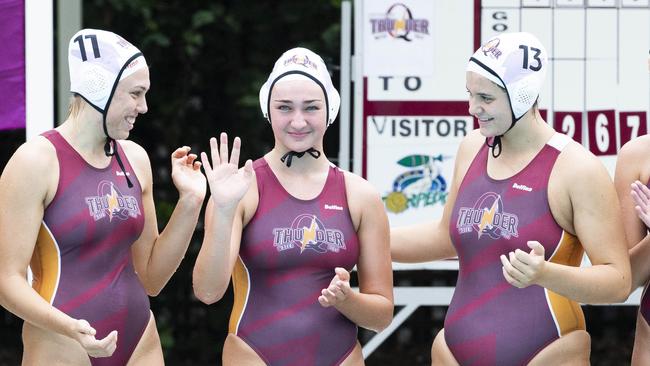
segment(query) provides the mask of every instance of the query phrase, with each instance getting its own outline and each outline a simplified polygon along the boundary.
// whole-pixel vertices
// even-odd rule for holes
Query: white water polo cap
[[[69,43],[68,57],[70,78],[71,82],[70,91],[81,96],[90,104],[101,113],[105,115],[119,81],[127,77],[136,71],[147,66],[146,61],[140,50],[118,35],[112,32],[94,29],[84,29],[77,32],[71,39]]]
[[[337,116],[340,105],[340,96],[333,84],[329,73],[324,62],[320,56],[308,49],[299,47],[288,50],[276,61],[273,69],[267,80],[261,87],[259,94],[260,107],[265,118],[270,121],[270,117],[269,112],[271,91],[273,87],[280,79],[287,80],[291,80],[305,78],[312,80],[321,87],[325,95],[327,111],[327,126],[333,123]]]
[[[529,33],[521,32],[517,33],[504,33],[494,37],[489,40],[473,54],[468,64],[467,71],[471,71],[487,78],[498,85],[506,89],[509,99],[513,115],[513,122],[519,120],[536,102],[544,81],[548,64],[548,56],[545,48],[535,36]]]

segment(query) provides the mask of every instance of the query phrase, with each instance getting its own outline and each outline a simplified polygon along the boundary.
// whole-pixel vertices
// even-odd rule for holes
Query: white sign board
[[[363,118],[366,142],[364,176],[378,188],[385,204],[391,225],[396,226],[431,219],[441,215],[451,182],[456,151],[460,140],[474,127],[467,110],[465,82],[466,60],[475,48],[473,2],[452,0],[410,0],[401,2],[377,0],[363,2],[363,78],[365,85]]]

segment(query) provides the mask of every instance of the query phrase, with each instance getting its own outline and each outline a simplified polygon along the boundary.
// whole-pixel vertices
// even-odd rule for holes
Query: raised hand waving
[[[253,173],[252,160],[247,160],[243,168],[239,169],[239,160],[241,145],[239,137],[234,138],[231,154],[229,158],[228,149],[228,136],[223,131],[220,135],[220,143],[214,137],[210,139],[210,145],[212,165],[205,152],[201,152],[201,159],[210,189],[212,199],[217,208],[235,208],[250,186],[252,181]]]

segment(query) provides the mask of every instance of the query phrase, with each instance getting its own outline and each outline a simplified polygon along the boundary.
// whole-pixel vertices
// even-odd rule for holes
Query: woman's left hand
[[[650,189],[638,180],[631,184],[632,189],[631,193],[635,206],[636,211],[638,216],[643,222],[647,227],[650,227]]]
[[[342,267],[336,267],[335,270],[336,275],[333,278],[328,288],[322,290],[318,300],[322,307],[327,307],[334,306],[343,302],[347,299],[351,291],[349,280],[350,280],[350,273]]]
[[[508,283],[519,288],[524,288],[537,283],[545,267],[546,262],[544,257],[545,251],[543,246],[537,241],[528,241],[527,244],[531,249],[530,254],[518,249],[509,253],[509,259],[504,255],[499,256],[503,266],[502,268],[503,274]]]
[[[202,202],[206,193],[206,181],[205,176],[200,172],[201,162],[197,161],[197,154],[189,154],[191,147],[184,146],[175,150],[171,155],[172,171],[172,180],[178,191],[180,196],[188,194],[192,195]]]

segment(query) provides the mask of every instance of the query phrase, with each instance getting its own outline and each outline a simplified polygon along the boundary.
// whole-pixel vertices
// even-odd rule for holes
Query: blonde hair
[[[81,112],[85,107],[86,102],[85,101],[82,97],[75,93],[70,97],[69,101],[68,112],[68,118],[75,118],[79,116]]]

